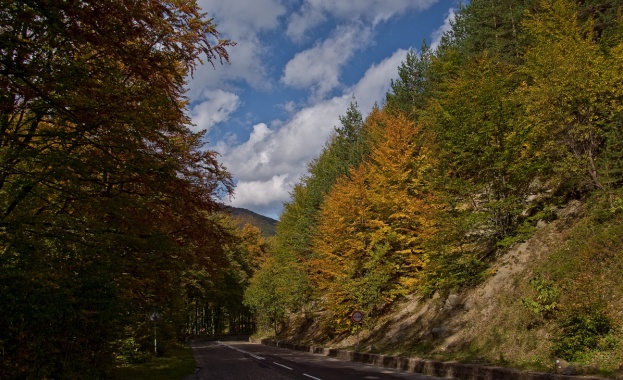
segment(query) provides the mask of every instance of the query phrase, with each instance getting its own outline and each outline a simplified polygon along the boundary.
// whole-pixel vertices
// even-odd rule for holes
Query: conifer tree
[[[525,27],[530,47],[525,57],[525,64],[522,69],[528,78],[517,92],[525,110],[524,124],[530,129],[528,151],[531,157],[545,158],[547,166],[555,176],[558,185],[571,190],[603,189],[617,179],[608,177],[604,172],[610,160],[617,161],[614,146],[620,126],[622,84],[620,77],[621,64],[620,45],[606,54],[593,35],[593,25],[590,21],[583,25],[578,18],[578,7],[574,2],[566,0],[541,1],[541,10],[526,20]],[[601,158],[606,145],[610,159],[603,162]]]

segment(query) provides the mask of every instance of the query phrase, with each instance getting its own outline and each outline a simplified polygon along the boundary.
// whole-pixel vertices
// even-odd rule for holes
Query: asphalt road
[[[278,380],[288,379],[307,380],[353,380],[358,379],[411,380],[429,380],[435,378],[423,375],[404,372],[353,362],[342,361],[320,355],[251,343],[235,341],[226,342],[194,342],[192,346],[198,369],[194,375],[190,375],[184,380],[261,380],[265,379]]]

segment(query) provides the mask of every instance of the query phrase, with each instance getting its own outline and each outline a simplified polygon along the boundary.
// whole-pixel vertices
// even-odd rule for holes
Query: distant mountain
[[[264,237],[272,236],[276,234],[276,225],[278,221],[274,219],[261,215],[247,209],[228,206],[224,209],[232,215],[233,219],[237,221],[240,227],[242,227],[246,224],[250,224],[259,228],[261,232]]]

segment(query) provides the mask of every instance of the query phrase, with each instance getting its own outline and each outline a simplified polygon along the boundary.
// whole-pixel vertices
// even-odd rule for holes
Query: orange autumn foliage
[[[335,315],[344,315],[355,307],[369,314],[380,309],[397,297],[411,290],[417,282],[418,272],[426,266],[427,258],[422,248],[424,240],[435,232],[432,215],[434,208],[434,196],[426,191],[423,185],[425,171],[427,167],[425,150],[418,142],[419,128],[402,115],[392,115],[375,109],[366,121],[372,148],[369,160],[351,170],[350,175],[340,178],[325,199],[321,209],[320,226],[313,240],[316,257],[309,261],[312,278],[328,309]]]

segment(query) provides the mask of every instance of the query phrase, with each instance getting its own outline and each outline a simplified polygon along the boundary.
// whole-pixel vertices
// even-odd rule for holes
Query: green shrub
[[[560,327],[560,332],[554,341],[554,354],[567,360],[571,361],[576,360],[581,356],[588,351],[596,349],[602,344],[610,332],[612,327],[612,323],[602,310],[595,308],[587,308],[576,312],[571,312],[566,318],[562,318],[559,323]]]
[[[152,359],[152,353],[141,349],[141,345],[137,343],[133,337],[129,338],[123,339],[118,342],[115,352],[116,360],[119,365],[129,364],[146,363]]]
[[[444,293],[457,289],[474,286],[482,282],[490,273],[489,270],[491,264],[477,257],[476,253],[464,253],[462,254],[456,254],[440,255],[434,258],[424,272],[422,281],[419,288],[419,292],[425,296],[430,296],[437,291]]]
[[[537,294],[535,298],[527,297],[522,299],[522,304],[536,316],[546,319],[550,318],[559,306],[558,300],[559,298],[560,292],[552,282],[545,279],[540,275],[538,275],[530,281],[530,284]]]

